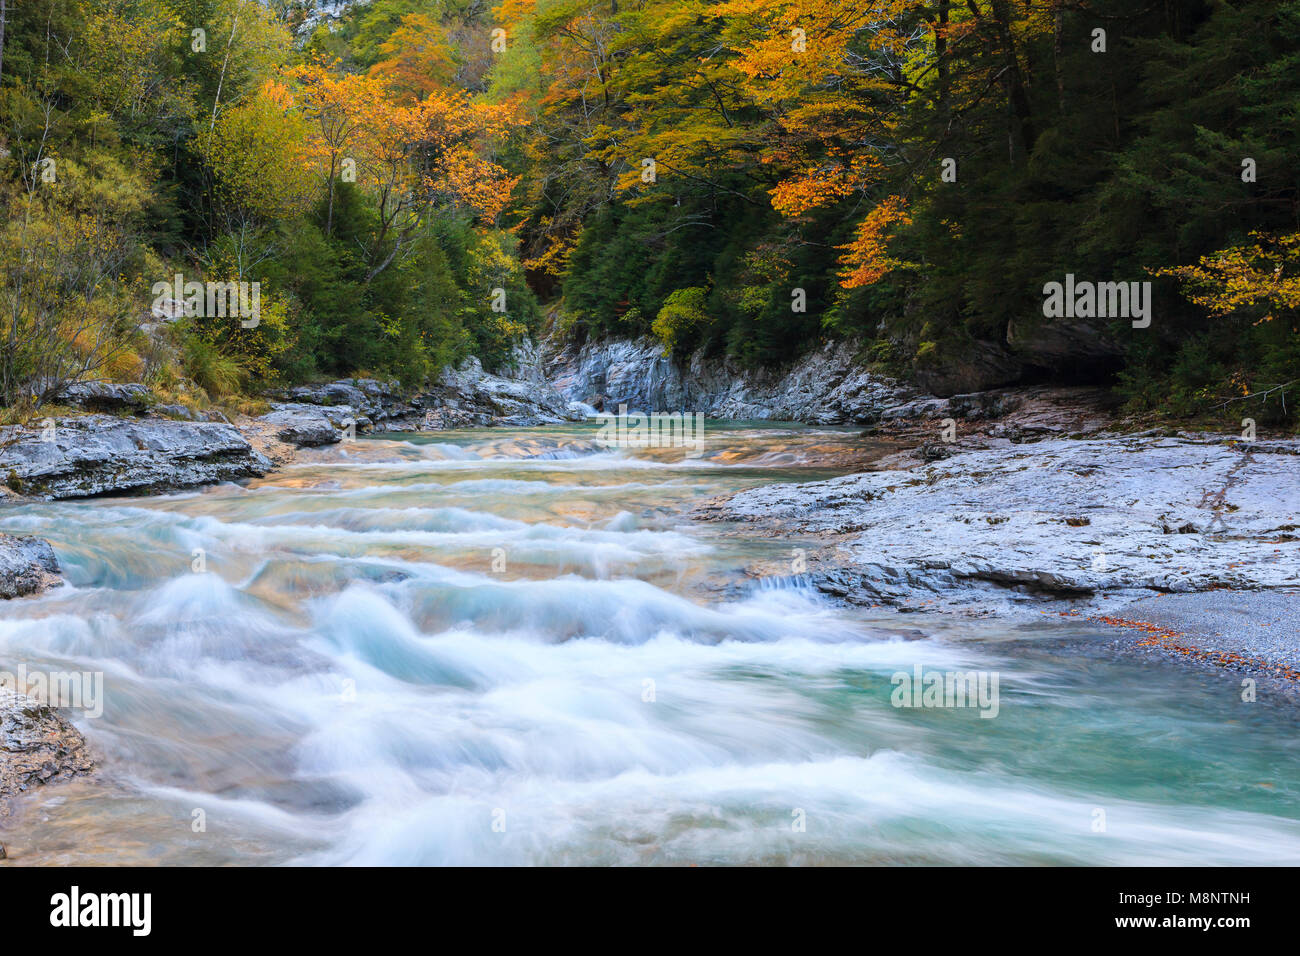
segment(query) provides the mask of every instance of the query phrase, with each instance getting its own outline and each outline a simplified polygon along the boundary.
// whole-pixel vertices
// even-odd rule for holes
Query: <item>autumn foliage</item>
[[[197,0],[182,11],[170,0],[34,0],[10,7],[0,93],[8,156],[68,159],[84,194],[136,211],[110,231],[123,270],[95,287],[103,308],[173,271],[261,281],[278,324],[256,339],[199,327],[212,356],[190,343],[192,377],[218,384],[376,370],[415,380],[472,351],[500,362],[520,334],[541,334],[543,302],[556,331],[576,338],[651,335],[681,355],[702,348],[749,365],[778,364],[829,336],[852,336],[883,370],[937,391],[981,388],[1044,375],[1115,384],[1134,406],[1190,415],[1300,378],[1297,308],[1300,144],[1289,121],[1300,102],[1300,0],[1140,3],[1117,0],[502,0],[496,7],[448,0],[368,0],[316,9],[311,4]],[[1154,280],[1156,322],[1141,336],[1123,324],[1080,332],[1040,328],[1042,286],[1069,271],[1101,281]],[[1,202],[39,225],[89,213],[68,190],[31,191],[19,163],[7,162]],[[30,263],[35,226],[9,255]],[[1088,344],[1089,355],[1039,346],[1058,341]],[[507,291],[508,313],[490,309],[495,290]]]

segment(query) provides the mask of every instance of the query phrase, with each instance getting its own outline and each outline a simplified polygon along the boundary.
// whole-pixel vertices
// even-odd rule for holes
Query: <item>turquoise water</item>
[[[391,436],[310,453],[267,480],[172,496],[23,505],[0,512],[0,531],[41,534],[55,545],[71,586],[0,607],[0,668],[103,673],[103,715],[72,714],[101,759],[97,776],[35,792],[0,828],[12,863],[627,864],[861,863],[1272,864],[1300,862],[1300,748],[1293,709],[1240,701],[1238,681],[1158,664],[1062,651],[1056,639],[1104,637],[1077,620],[1022,627],[837,607],[800,587],[761,588],[745,567],[797,581],[796,540],[764,537],[756,529],[691,521],[685,513],[715,496],[766,481],[826,478],[836,470],[805,466],[811,450],[858,445],[850,433],[743,423],[710,427],[705,455],[691,461],[675,450],[601,450],[592,426]],[[998,677],[996,718],[973,707],[893,707],[894,674],[972,672]]]

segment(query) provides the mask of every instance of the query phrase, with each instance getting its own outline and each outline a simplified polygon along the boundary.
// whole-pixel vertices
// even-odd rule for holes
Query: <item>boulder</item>
[[[171,418],[176,418],[189,421],[195,421],[200,420],[200,416],[190,409],[183,405],[177,404],[159,404],[152,407],[152,413]]]
[[[1007,391],[987,391],[953,395],[948,400],[951,412],[955,417],[982,419],[998,419],[1017,409],[1021,403],[1021,398],[1017,394]]]
[[[329,444],[340,439],[339,433],[351,421],[359,432],[399,432],[499,425],[530,426],[585,420],[589,408],[565,398],[546,380],[537,348],[528,341],[515,346],[510,360],[499,373],[487,372],[477,358],[467,358],[458,366],[445,368],[433,386],[420,392],[405,393],[398,383],[369,379],[349,379],[298,386],[279,393],[271,412],[258,420],[277,427],[276,438],[299,446]]]
[[[552,385],[527,372],[519,379],[486,372],[477,358],[470,357],[456,369],[444,368],[438,387],[423,395],[424,404],[433,407],[445,405],[464,413],[484,419],[484,424],[509,425],[524,427],[555,423],[586,418],[570,410],[569,403]],[[520,367],[517,363],[514,370],[517,374]]]
[[[137,383],[120,384],[101,382],[79,382],[68,385],[58,396],[58,402],[98,412],[140,412],[147,408],[152,397],[148,387]]]
[[[60,567],[51,545],[42,539],[29,536],[17,536],[0,533],[0,598],[9,599],[35,594],[60,583]]]
[[[261,416],[258,420],[274,426],[276,439],[301,447],[313,447],[337,443],[342,439],[344,430],[350,424],[359,425],[364,421],[367,425],[370,419],[358,418],[350,405],[322,407],[305,404],[275,404],[269,414]]]
[[[94,762],[82,734],[55,709],[0,685],[0,800],[41,785],[86,774],[93,770]],[[6,810],[0,802],[0,814]]]

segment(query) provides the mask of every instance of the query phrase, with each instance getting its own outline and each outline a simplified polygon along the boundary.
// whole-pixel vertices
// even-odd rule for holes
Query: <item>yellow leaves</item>
[[[840,284],[844,289],[854,289],[875,283],[893,269],[904,264],[888,255],[886,234],[893,225],[908,225],[912,222],[904,199],[898,196],[890,196],[877,205],[860,224],[852,242],[840,247],[846,252],[840,261],[844,267],[839,274]]]
[[[82,5],[87,27],[79,36],[85,54],[77,67],[90,81],[87,87],[99,105],[111,113],[134,113],[153,107],[166,95],[176,94],[167,75],[166,65],[174,50],[181,44],[185,29],[179,18],[167,13],[162,5],[140,5],[120,0],[105,0],[99,3]]]
[[[201,132],[197,141],[200,152],[214,173],[219,194],[228,204],[266,218],[282,218],[302,212],[310,201],[313,190],[307,132],[302,116],[291,110],[293,99],[287,86],[268,80],[249,101],[219,114],[210,131]]]
[[[569,258],[577,244],[576,236],[558,236],[549,238],[546,246],[540,255],[526,260],[522,263],[526,269],[556,277],[562,277],[567,270]]]
[[[1153,270],[1155,275],[1176,277],[1182,281],[1186,298],[1210,311],[1211,315],[1223,317],[1243,309],[1263,307],[1267,311],[1258,322],[1272,321],[1277,310],[1291,311],[1300,309],[1300,232],[1274,238],[1260,233],[1252,233],[1255,244],[1231,247],[1202,257],[1197,264]]]
[[[676,349],[693,344],[698,336],[712,321],[707,309],[707,290],[702,287],[689,287],[676,290],[668,296],[652,324],[651,332],[664,345],[664,354],[668,355]]]

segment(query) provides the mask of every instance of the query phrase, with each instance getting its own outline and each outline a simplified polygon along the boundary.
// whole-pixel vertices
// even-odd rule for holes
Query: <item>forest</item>
[[[393,377],[414,388],[469,354],[496,368],[523,336],[573,342],[653,335],[668,353],[724,355],[741,367],[775,366],[832,337],[858,342],[863,362],[943,395],[1030,381],[1105,382],[1134,410],[1172,418],[1257,416],[1294,427],[1300,360],[1300,0],[502,0],[376,0],[344,4],[291,0],[0,0],[0,399],[7,421],[25,420],[74,380],[140,381],[171,402],[239,407],[270,386],[358,374]],[[1045,288],[1068,277],[1100,283],[1150,283],[1149,322],[1124,315],[1053,317],[1044,306]],[[159,310],[154,288],[177,277],[204,283],[257,283],[261,299],[256,323],[183,305]]]

